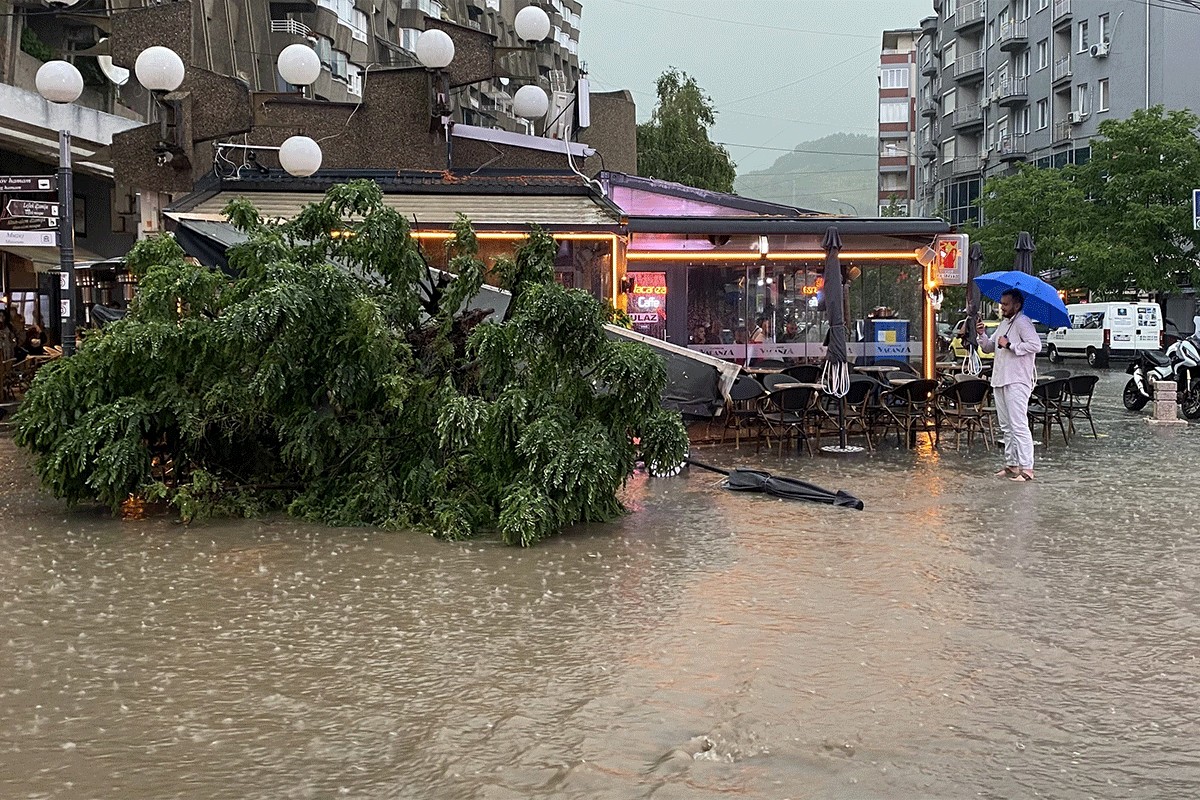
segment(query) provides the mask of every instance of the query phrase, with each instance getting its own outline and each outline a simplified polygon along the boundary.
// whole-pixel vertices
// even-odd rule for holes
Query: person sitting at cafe
[[[757,326],[750,336],[750,343],[755,344],[759,344],[773,342],[771,330],[771,321],[769,317],[765,316],[761,316],[756,320]]]
[[[42,326],[36,320],[25,330],[26,338],[25,350],[30,355],[44,355],[46,342],[45,332]]]
[[[793,343],[800,342],[802,339],[796,320],[788,317],[785,321],[785,325],[783,333],[780,339],[781,343]]]

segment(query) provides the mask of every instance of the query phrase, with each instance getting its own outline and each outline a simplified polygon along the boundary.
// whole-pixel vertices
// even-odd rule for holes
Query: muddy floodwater
[[[1097,394],[1099,437],[1037,447],[1037,481],[1023,486],[991,477],[999,462],[982,449],[895,451],[849,460],[708,448],[697,454],[712,463],[752,465],[852,492],[867,502],[864,513],[729,493],[699,469],[669,480],[633,479],[626,494],[632,512],[616,524],[582,527],[525,552],[487,541],[448,545],[414,534],[325,529],[284,519],[180,525],[163,518],[122,523],[94,510],[70,510],[31,489],[29,467],[6,437],[0,443],[0,798],[613,798],[1140,798],[1194,800],[1200,793],[1200,519],[1196,511],[1200,428],[1163,430],[1120,408],[1121,373],[1103,376]]]

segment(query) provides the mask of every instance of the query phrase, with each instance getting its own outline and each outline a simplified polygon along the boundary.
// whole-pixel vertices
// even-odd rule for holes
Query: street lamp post
[[[58,176],[59,212],[58,240],[62,288],[66,297],[60,301],[61,331],[63,354],[69,356],[75,352],[76,341],[74,300],[75,296],[73,202],[73,175],[71,161],[71,132],[64,126],[59,132],[59,157]],[[64,105],[72,104],[82,94],[83,80],[80,72],[72,63],[59,60],[52,60],[42,65],[35,76],[35,85],[40,95],[49,102]]]
[[[836,203],[850,207],[856,217],[859,213],[854,205],[846,201],[835,198],[830,198],[830,202]]]

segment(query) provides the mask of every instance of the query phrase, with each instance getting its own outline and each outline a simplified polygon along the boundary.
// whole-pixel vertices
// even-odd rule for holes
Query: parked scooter
[[[1177,398],[1184,416],[1189,420],[1200,419],[1200,331],[1187,338],[1178,340],[1168,348],[1165,355],[1154,351],[1140,351],[1137,358],[1127,367],[1127,372],[1132,376],[1125,386],[1122,397],[1124,406],[1131,411],[1141,411],[1153,396],[1153,386],[1155,382],[1173,380],[1177,387]]]

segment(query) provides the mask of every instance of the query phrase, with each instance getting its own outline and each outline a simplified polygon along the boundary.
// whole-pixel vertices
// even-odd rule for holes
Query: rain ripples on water
[[[854,460],[705,449],[707,462],[749,464],[850,491],[867,501],[864,513],[724,492],[709,473],[631,482],[626,500],[635,511],[615,525],[583,527],[526,552],[489,541],[447,545],[416,535],[322,529],[283,519],[179,526],[164,518],[121,523],[89,510],[71,511],[31,491],[10,440],[0,442],[0,617],[0,796],[16,798],[437,797],[476,798],[930,797],[1195,798],[1200,791],[1194,708],[1200,703],[1200,523],[1191,503],[1200,429],[1156,429],[1119,409],[1120,374],[1105,376],[1097,392],[1102,437],[1038,448],[1038,482],[1020,486],[990,477],[997,461],[980,448],[883,452]]]

